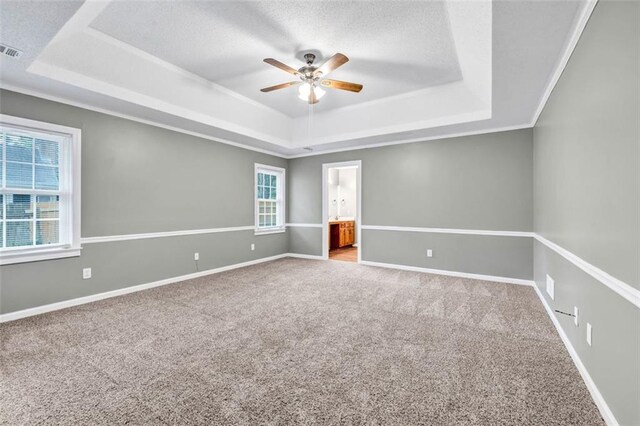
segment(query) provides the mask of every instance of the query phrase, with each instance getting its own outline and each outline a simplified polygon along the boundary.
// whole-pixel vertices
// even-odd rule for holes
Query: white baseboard
[[[618,426],[619,424],[605,400],[587,370],[554,313],[547,301],[533,280],[526,280],[511,278],[466,273],[409,266],[366,261],[362,261],[361,264],[365,265],[412,271],[429,273],[450,276],[476,279],[522,285],[532,286],[537,294],[571,357],[582,378],[607,425],[612,426]]]
[[[324,256],[293,253],[282,254],[212,269],[133,286],[54,303],[3,314],[0,314],[0,323],[6,322],[41,314],[66,308],[114,297],[165,285],[209,275],[287,257],[316,260],[325,260]],[[361,263],[365,265],[407,270],[452,276],[525,285],[532,285],[532,283],[525,280],[448,271],[374,262],[362,261]]]
[[[321,260],[325,260],[324,256],[316,255],[303,254],[293,253],[287,253],[286,256],[288,257],[306,259]]]
[[[371,266],[395,269],[426,273],[449,276],[498,282],[521,285],[530,286],[534,284],[533,281],[529,280],[505,277],[469,273],[435,269],[411,266],[385,263],[368,261],[361,261],[361,264]]]
[[[554,325],[560,337],[582,377],[591,395],[607,425],[614,426],[619,425],[612,412],[583,363],[545,298],[533,280],[520,279],[468,273],[368,261],[361,261],[362,265],[420,272],[442,275],[529,286],[533,287]],[[208,270],[115,290],[22,310],[4,314],[0,314],[0,323],[11,321],[36,315],[92,302],[187,280],[266,262],[288,257],[318,260],[324,260],[323,256],[292,253],[285,253],[277,255],[258,259]]]
[[[618,426],[619,424],[605,400],[581,360],[579,356],[558,320],[541,291],[534,281],[533,286],[537,294],[554,325],[561,339],[583,379],[606,424],[612,426]]]
[[[187,280],[235,269],[279,259],[290,256],[290,254],[285,253],[277,255],[244,262],[198,272],[133,286],[68,300],[8,313],[4,314],[0,314],[0,323],[11,321],[53,311],[114,297],[144,290],[165,285]]]

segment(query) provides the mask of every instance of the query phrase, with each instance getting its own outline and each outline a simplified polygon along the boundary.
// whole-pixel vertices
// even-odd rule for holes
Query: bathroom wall
[[[334,219],[337,217],[356,217],[357,213],[357,199],[356,176],[356,168],[341,169],[335,168],[328,170],[328,194],[329,200],[328,207],[329,219]]]
[[[343,169],[339,170],[339,184],[340,186],[338,203],[340,207],[340,216],[345,217],[357,217],[357,199],[356,176],[356,168],[351,168],[349,169]]]
[[[328,206],[328,210],[329,218],[324,219],[329,219],[336,218],[339,214],[338,192],[339,178],[339,169],[328,169],[328,195],[329,199]]]

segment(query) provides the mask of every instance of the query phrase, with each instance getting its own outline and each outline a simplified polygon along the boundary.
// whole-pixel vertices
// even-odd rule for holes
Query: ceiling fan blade
[[[260,89],[261,92],[269,92],[297,85],[302,83],[302,81],[292,81],[294,82],[289,82],[276,85]]]
[[[349,61],[348,57],[340,53],[336,53],[323,64],[316,70],[314,71],[314,75],[320,75],[325,76],[331,72],[344,64]]]
[[[360,84],[336,80],[327,79],[323,79],[320,83],[321,86],[329,88],[336,89],[344,90],[358,93],[362,90],[363,86]]]
[[[266,58],[265,57],[264,62],[280,69],[291,74],[296,75],[301,75],[301,73],[297,70],[275,59],[271,58]]]

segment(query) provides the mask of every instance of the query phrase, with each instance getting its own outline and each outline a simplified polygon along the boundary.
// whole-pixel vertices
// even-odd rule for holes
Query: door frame
[[[356,222],[356,235],[358,247],[357,256],[357,262],[361,264],[362,258],[362,249],[363,245],[361,232],[362,202],[362,160],[353,160],[344,162],[322,163],[322,258],[328,261],[329,257],[328,226],[328,170],[334,168],[356,168],[356,214],[355,218]]]

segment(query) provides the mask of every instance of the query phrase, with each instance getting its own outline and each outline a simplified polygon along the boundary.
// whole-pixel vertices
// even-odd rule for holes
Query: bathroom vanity
[[[355,220],[329,220],[329,249],[332,250],[353,245],[355,242]]]

